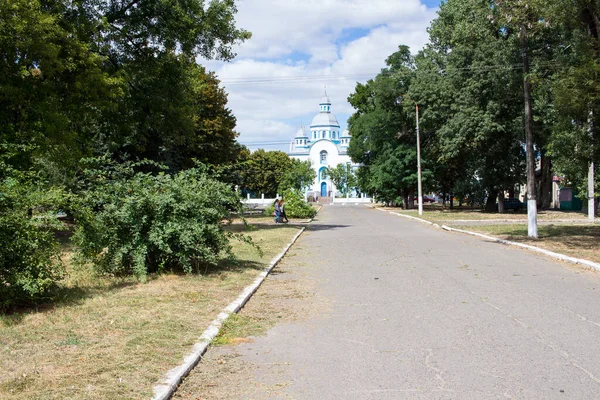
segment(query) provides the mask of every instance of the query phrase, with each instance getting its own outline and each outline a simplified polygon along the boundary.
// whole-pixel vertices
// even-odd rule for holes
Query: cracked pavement
[[[286,279],[286,273],[312,281],[314,294],[301,299],[306,319],[282,320],[262,336],[228,349],[216,348],[208,350],[212,354],[236,353],[228,362],[254,366],[236,384],[236,390],[226,398],[315,399],[600,399],[600,274],[516,248],[438,229],[361,206],[336,206],[324,206],[308,231],[304,233],[282,262],[284,272],[268,279]],[[271,387],[277,390],[255,391],[256,387]],[[211,398],[195,392],[193,398]]]

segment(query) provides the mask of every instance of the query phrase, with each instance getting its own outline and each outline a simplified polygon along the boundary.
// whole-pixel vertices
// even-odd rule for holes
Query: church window
[[[326,164],[327,162],[327,151],[324,150],[320,152],[320,160],[321,164]]]
[[[319,179],[323,180],[327,180],[328,176],[327,175],[327,170],[325,167],[323,170],[322,168],[321,174],[321,178]]]

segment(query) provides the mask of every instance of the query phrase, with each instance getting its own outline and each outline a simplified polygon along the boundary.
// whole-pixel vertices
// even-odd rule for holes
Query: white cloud
[[[238,56],[232,63],[202,62],[210,69],[215,70],[229,94],[229,106],[237,117],[241,143],[292,140],[300,122],[308,126],[316,112],[326,83],[333,110],[343,128],[353,110],[346,100],[358,81],[364,81],[375,76],[384,65],[385,59],[401,45],[408,45],[414,53],[422,48],[428,39],[426,29],[435,15],[435,11],[427,8],[417,0],[289,0],[283,1],[261,0],[243,0],[238,3],[239,12],[236,19],[236,25],[252,32],[254,37],[237,48]],[[287,151],[287,146],[283,145],[278,148]]]

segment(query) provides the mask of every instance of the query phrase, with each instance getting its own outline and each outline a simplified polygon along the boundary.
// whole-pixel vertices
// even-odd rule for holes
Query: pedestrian
[[[280,213],[281,218],[282,222],[287,223],[289,222],[285,210],[284,199],[282,198],[279,203]]]
[[[274,209],[275,223],[278,223],[279,221],[281,211],[278,198],[277,200],[276,198],[274,204]]]

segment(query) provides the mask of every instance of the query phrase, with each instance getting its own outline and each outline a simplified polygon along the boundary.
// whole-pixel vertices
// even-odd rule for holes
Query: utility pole
[[[419,124],[419,112],[418,103],[405,95],[401,95],[410,101],[415,104],[416,116],[416,127],[417,149],[417,162],[418,184],[418,214],[421,215],[423,214],[423,207],[422,184],[421,164],[420,147]],[[399,102],[399,99],[396,100]]]
[[[594,222],[595,218],[595,213],[594,180],[594,164],[593,160],[590,164],[588,174],[588,218],[590,222]]]
[[[535,180],[535,161],[533,143],[532,105],[531,94],[531,87],[529,81],[529,65],[527,43],[527,28],[524,23],[520,28],[520,35],[522,51],[523,65],[524,94],[525,112],[526,153],[527,167],[527,200],[528,222],[528,237],[538,238],[537,219],[537,206]]]
[[[418,214],[421,215],[423,214],[423,208],[422,185],[421,164],[420,145],[419,122],[419,111],[418,104],[415,103],[416,109],[416,125],[417,147],[417,152],[418,186]]]
[[[588,218],[590,222],[594,222],[595,218],[595,205],[594,164],[594,158],[593,154],[594,144],[593,140],[594,138],[594,123],[593,118],[594,116],[592,111],[590,111],[588,119],[588,127],[589,131],[592,141],[592,154],[589,167],[588,174]]]

